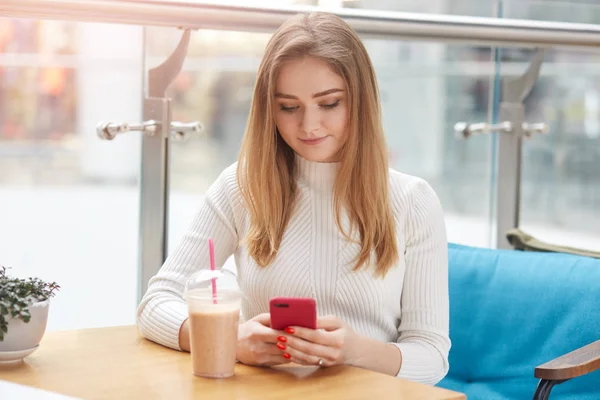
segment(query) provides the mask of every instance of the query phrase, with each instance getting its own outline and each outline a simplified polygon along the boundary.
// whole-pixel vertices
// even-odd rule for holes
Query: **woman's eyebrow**
[[[315,98],[321,97],[330,94],[338,92],[342,92],[345,90],[337,88],[332,88],[327,90],[313,94],[312,97]],[[275,95],[276,98],[282,98],[298,100],[298,97],[293,95],[276,92]]]

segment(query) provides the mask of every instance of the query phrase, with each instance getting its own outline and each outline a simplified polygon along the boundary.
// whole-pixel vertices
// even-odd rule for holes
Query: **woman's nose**
[[[302,129],[306,134],[310,136],[314,135],[317,130],[319,129],[320,125],[320,117],[318,111],[309,109],[304,111],[302,122]]]

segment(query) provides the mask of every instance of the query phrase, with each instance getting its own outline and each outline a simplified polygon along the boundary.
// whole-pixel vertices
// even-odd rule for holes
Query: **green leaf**
[[[21,319],[26,323],[30,322],[31,314],[28,307],[38,301],[43,301],[55,295],[55,291],[59,291],[60,287],[56,282],[46,282],[39,278],[31,277],[23,279],[7,276],[7,268],[0,265],[0,341],[4,340],[4,334],[8,332],[8,327],[7,318],[10,317]]]

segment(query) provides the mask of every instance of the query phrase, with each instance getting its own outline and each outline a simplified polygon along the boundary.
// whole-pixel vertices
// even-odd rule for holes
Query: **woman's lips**
[[[324,136],[324,137],[312,139],[300,139],[304,144],[313,146],[322,143],[327,137],[328,136]]]

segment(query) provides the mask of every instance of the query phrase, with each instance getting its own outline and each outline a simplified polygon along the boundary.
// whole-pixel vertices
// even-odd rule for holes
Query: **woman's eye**
[[[335,102],[327,104],[322,104],[321,107],[325,109],[332,109],[339,105],[340,101],[341,100],[336,100]]]
[[[295,111],[298,107],[296,106],[287,107],[283,105],[280,105],[280,110],[286,112],[291,112]]]

